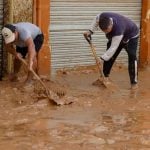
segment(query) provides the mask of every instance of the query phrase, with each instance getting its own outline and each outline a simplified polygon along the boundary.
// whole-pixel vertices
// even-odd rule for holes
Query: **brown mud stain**
[[[150,90],[150,83],[149,79],[150,73],[149,69],[139,71],[139,89],[133,92],[130,88],[128,73],[126,68],[116,66],[112,72],[111,80],[117,85],[118,89],[114,90],[113,92],[101,86],[93,86],[92,83],[98,79],[98,74],[94,68],[86,69],[79,69],[70,71],[66,70],[61,71],[53,78],[54,82],[47,80],[42,80],[50,89],[54,90],[58,88],[66,91],[66,95],[70,96],[76,99],[76,101],[69,105],[57,106],[52,104],[44,97],[38,97],[40,86],[34,81],[33,85],[25,88],[22,83],[22,79],[18,82],[12,83],[7,80],[2,81],[0,85],[0,149],[7,150],[77,150],[75,149],[84,150],[149,150],[150,148]]]

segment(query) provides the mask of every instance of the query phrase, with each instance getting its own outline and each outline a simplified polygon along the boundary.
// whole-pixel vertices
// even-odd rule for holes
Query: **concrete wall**
[[[33,19],[35,21],[33,22],[40,26],[43,32],[45,37],[45,41],[41,52],[39,56],[39,72],[44,75],[49,75],[50,71],[50,65],[51,61],[50,59],[51,55],[50,51],[51,52],[48,46],[48,34],[49,24],[50,0],[9,0],[5,0],[5,15],[4,19],[5,23],[10,23],[13,19],[13,22],[26,21],[32,22]],[[142,11],[141,30],[141,38],[140,57],[140,64],[142,65],[146,65],[150,64],[150,46],[149,42],[150,36],[150,17],[147,17],[150,9],[150,0],[142,0]],[[10,5],[12,1],[13,1],[13,8],[11,12],[10,9],[12,5]],[[44,22],[43,19],[43,18],[45,18]],[[33,7],[34,5],[34,9],[33,11]],[[35,16],[34,17],[34,18],[31,17]]]
[[[11,23],[21,22],[23,21],[32,22],[33,18],[33,0],[4,0],[4,24]],[[5,68],[4,72],[11,72],[13,69],[13,65],[12,56],[6,52],[5,47],[4,50],[4,66],[8,66],[3,68]]]
[[[150,0],[142,0],[142,12],[141,16],[142,14],[141,25],[141,41],[140,45],[141,43],[140,48],[140,65],[141,67],[145,67],[150,65]]]
[[[5,15],[4,19],[5,23],[9,23],[13,22],[14,23],[24,21],[32,22],[33,18],[32,20],[33,9],[32,8],[33,4],[33,0],[5,0],[4,9]]]
[[[32,8],[32,4],[33,6],[32,2],[33,4],[32,0],[12,0],[15,2],[13,2],[14,4],[13,9],[13,13],[14,21],[12,22],[21,22],[23,21],[32,22],[32,13],[33,15]]]

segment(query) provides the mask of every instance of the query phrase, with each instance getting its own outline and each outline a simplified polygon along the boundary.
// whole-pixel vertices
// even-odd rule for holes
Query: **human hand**
[[[18,59],[22,58],[22,55],[20,53],[16,53],[15,56],[16,59]]]
[[[102,55],[100,58],[100,62],[104,62],[105,61]]]
[[[91,36],[93,33],[91,30],[87,30],[89,31],[86,31],[83,33],[84,37],[90,39],[91,40],[92,39]]]
[[[148,10],[146,15],[146,19],[149,20],[150,18],[150,10]]]
[[[90,36],[94,33],[93,32],[89,30],[83,33],[83,34],[85,38],[88,42],[90,45],[91,43],[92,37]]]
[[[96,57],[98,58],[95,59],[97,64],[100,64],[101,62],[100,58]]]
[[[86,31],[83,33],[85,37],[90,37],[92,33],[88,30],[89,31]]]

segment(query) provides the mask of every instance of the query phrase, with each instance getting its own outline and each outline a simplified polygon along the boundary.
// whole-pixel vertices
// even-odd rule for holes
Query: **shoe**
[[[33,84],[33,80],[31,79],[27,79],[24,81],[24,85],[32,85]]]
[[[104,77],[106,78],[101,77],[100,78],[93,82],[92,85],[98,86],[107,85],[108,85],[112,84],[111,79],[110,81],[109,77]]]
[[[103,80],[103,83],[106,85],[112,84],[111,79],[110,81],[109,77],[105,77]]]
[[[95,86],[99,86],[103,85],[103,78],[101,77],[99,78],[95,81],[91,84]]]
[[[34,85],[32,80],[28,81],[24,81],[22,86],[25,91],[27,92],[30,91],[28,92],[33,92],[34,88]]]
[[[138,84],[131,84],[131,90],[137,90],[138,88]]]

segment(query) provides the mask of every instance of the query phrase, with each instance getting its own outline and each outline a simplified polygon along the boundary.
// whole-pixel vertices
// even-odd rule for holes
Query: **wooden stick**
[[[45,89],[48,93],[48,89],[44,83],[41,79],[35,72],[33,69],[31,71],[36,78],[41,84]],[[27,62],[22,58],[19,58],[20,61],[27,66],[28,66]]]
[[[103,79],[104,81],[105,77],[102,70],[102,66],[100,62],[100,61],[97,56],[96,51],[92,43],[91,42],[90,46],[94,57],[99,71],[100,75]]]

